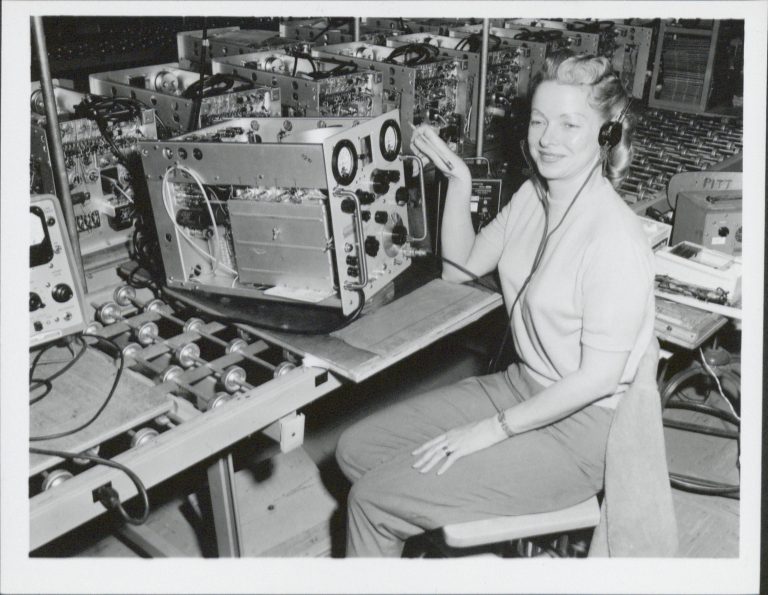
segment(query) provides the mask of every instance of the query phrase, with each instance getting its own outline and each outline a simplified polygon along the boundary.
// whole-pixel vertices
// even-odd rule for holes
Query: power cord
[[[46,435],[32,436],[29,439],[30,442],[51,440],[71,435],[80,431],[92,424],[103,412],[113,397],[121,377],[124,367],[125,360],[121,349],[115,342],[109,339],[95,335],[84,335],[97,341],[108,345],[115,349],[119,358],[119,366],[111,387],[107,396],[102,404],[90,419],[73,429]]]
[[[505,332],[496,355],[489,363],[488,372],[492,373],[496,371],[508,339],[511,335],[511,326],[514,309],[533,277],[540,264],[549,241],[556,231],[561,227],[575,203],[591,178],[601,164],[602,160],[598,160],[592,168],[570,202],[559,222],[552,230],[548,232],[549,222],[549,209],[546,194],[540,194],[541,184],[534,173],[534,187],[545,211],[545,222],[541,240],[530,271],[517,294],[509,311],[508,322],[505,328]],[[523,154],[527,164],[532,167],[524,149]]]
[[[182,97],[188,99],[198,97],[201,92],[203,97],[208,97],[222,94],[231,90],[242,91],[254,88],[253,82],[239,75],[230,73],[217,73],[201,80],[199,79],[187,87],[182,94]],[[236,83],[240,83],[239,87],[235,88]]]
[[[396,47],[383,62],[388,63],[396,63],[396,58],[402,57],[412,53],[416,55],[413,58],[404,60],[404,64],[408,66],[412,66],[429,62],[433,60],[439,53],[439,48],[427,43],[412,43]]]
[[[29,404],[31,405],[37,403],[50,393],[52,389],[52,381],[64,374],[75,365],[85,352],[87,348],[87,344],[79,336],[75,339],[80,345],[80,350],[61,368],[52,374],[44,378],[35,378],[34,373],[43,355],[51,348],[58,343],[52,343],[40,350],[36,355],[30,367],[29,374],[30,392],[36,390],[42,386],[46,386],[46,392],[30,399]]]
[[[94,498],[103,504],[108,511],[117,511],[126,523],[137,525],[141,525],[147,520],[150,508],[147,490],[140,478],[130,469],[124,465],[98,456],[85,453],[74,453],[66,451],[29,447],[29,453],[57,457],[70,460],[75,459],[85,459],[101,465],[112,467],[125,473],[134,484],[142,500],[144,510],[141,516],[134,517],[127,513],[120,501],[119,493],[109,484],[102,485],[93,492]]]
[[[456,50],[466,49],[471,52],[479,52],[482,46],[482,34],[478,33],[473,33],[461,40],[456,46]],[[488,49],[495,50],[499,48],[501,44],[501,38],[495,35],[489,34],[489,41],[494,44]]]
[[[219,321],[224,321],[234,324],[244,324],[272,332],[280,332],[313,336],[318,335],[326,335],[340,330],[358,319],[365,305],[365,295],[362,289],[356,289],[355,292],[358,296],[358,304],[353,312],[343,319],[340,323],[333,326],[305,329],[285,325],[271,324],[262,320],[256,322],[222,312],[212,307],[203,306],[199,302],[191,304],[185,303],[183,299],[173,293],[165,294],[167,301],[179,302],[186,306],[190,306],[208,316],[214,317]]]
[[[137,100],[117,97],[104,97],[93,95],[87,95],[82,102],[75,107],[75,115],[79,118],[86,118],[94,121],[97,125],[102,136],[119,162],[130,171],[133,171],[127,159],[117,146],[114,140],[109,124],[119,121],[123,121],[140,116],[143,104]]]

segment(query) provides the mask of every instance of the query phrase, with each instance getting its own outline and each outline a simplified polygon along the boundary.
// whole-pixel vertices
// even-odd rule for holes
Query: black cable
[[[596,170],[602,161],[598,160],[589,173],[577,191],[557,225],[548,233],[549,217],[548,205],[546,201],[546,197],[538,194],[541,185],[534,182],[534,186],[545,211],[545,222],[542,237],[530,271],[517,294],[509,311],[505,332],[496,355],[489,363],[488,369],[489,373],[495,372],[511,332],[511,326],[514,309],[539,266],[551,236],[561,227],[572,208]],[[527,162],[528,160],[524,150],[524,156]],[[534,178],[538,175],[534,173]]]
[[[197,80],[186,88],[181,96],[188,99],[199,96],[202,91],[203,97],[209,97],[213,95],[220,94],[232,90],[246,90],[254,88],[254,83],[246,78],[236,74],[230,73],[216,73],[202,80]],[[236,83],[241,83],[241,86],[234,88]]]
[[[412,43],[396,47],[383,61],[386,63],[396,63],[396,59],[402,56],[406,56],[410,53],[416,54],[413,59],[404,60],[404,65],[411,66],[428,62],[437,56],[439,52],[439,48],[426,43]]]
[[[363,289],[356,289],[355,293],[359,296],[359,302],[355,310],[337,325],[324,328],[318,328],[304,329],[276,324],[270,324],[262,321],[256,322],[222,312],[212,306],[201,305],[199,302],[187,303],[180,296],[160,291],[166,302],[174,301],[193,308],[204,314],[215,318],[219,321],[225,321],[232,324],[243,324],[272,332],[280,332],[312,336],[329,334],[340,330],[355,321],[360,315],[366,303]]]
[[[65,373],[74,366],[83,355],[87,348],[87,344],[79,337],[75,338],[80,344],[80,350],[61,368],[54,373],[44,378],[34,378],[34,372],[39,362],[41,357],[53,344],[49,345],[38,353],[30,367],[29,374],[30,392],[44,386],[46,387],[46,393],[30,399],[29,405],[36,403],[49,394],[52,389],[52,381]]]
[[[489,373],[493,373],[497,371],[497,367],[500,361],[508,341],[511,336],[511,328],[514,309],[531,280],[538,267],[545,248],[549,238],[548,231],[549,220],[548,215],[548,208],[545,201],[541,201],[545,211],[545,221],[541,239],[531,268],[520,289],[517,293],[509,310],[504,332],[495,356],[489,361],[487,371]]]
[[[497,288],[491,285],[485,283],[483,279],[463,266],[450,259],[441,255],[436,254],[435,257],[448,264],[456,268],[465,274],[471,277],[472,280],[485,288],[497,294]]]
[[[47,379],[35,379],[35,381],[40,383],[34,388],[38,388],[41,386],[45,386],[45,391],[39,395],[29,400],[29,405],[32,405],[40,401],[50,394],[53,390],[53,386],[51,382]],[[33,388],[29,391],[34,390]]]
[[[50,349],[58,344],[54,342],[49,344],[43,348],[37,353],[30,366],[29,375],[29,382],[33,381],[32,380],[33,370],[34,370],[43,354],[44,354]]]
[[[102,136],[119,162],[131,172],[132,169],[126,157],[117,146],[108,125],[118,121],[122,121],[140,116],[142,103],[133,99],[113,97],[104,97],[92,95],[87,95],[83,101],[75,107],[75,115],[79,118],[87,118],[95,121]]]
[[[323,59],[326,61],[332,62],[338,65],[329,71],[317,71],[310,73],[306,73],[306,76],[314,80],[329,78],[335,76],[340,76],[348,74],[352,74],[358,71],[358,66],[356,63],[349,61],[344,61],[333,59]]]
[[[342,20],[336,23],[334,22],[332,18],[327,18],[327,23],[325,27],[321,31],[316,34],[311,36],[310,41],[314,42],[320,38],[324,34],[334,26],[341,28],[347,24]]]
[[[190,117],[188,125],[188,131],[198,130],[198,126],[205,89],[205,78],[206,56],[207,50],[209,43],[208,38],[207,19],[203,17],[201,48],[200,67],[199,78],[196,82],[197,88],[193,91],[194,95],[191,95],[193,102],[190,112]]]
[[[525,28],[521,28],[518,33],[514,35],[513,39],[518,40],[529,40],[532,38],[532,34],[530,30]]]
[[[74,453],[66,451],[29,447],[29,453],[57,457],[65,459],[85,459],[99,464],[117,469],[125,473],[132,481],[142,499],[144,511],[140,518],[133,517],[127,513],[120,502],[118,492],[108,484],[94,490],[94,496],[109,510],[116,510],[126,522],[136,525],[141,525],[147,520],[150,508],[147,490],[140,478],[130,469],[124,465],[108,459],[86,453]]]
[[[46,378],[46,380],[51,381],[65,373],[68,370],[80,359],[86,350],[87,346],[80,336],[73,338],[80,346],[80,350],[76,354],[70,350],[72,357],[66,365]],[[36,381],[33,377],[35,368],[39,363],[41,352],[37,356],[30,369],[30,382]]]
[[[466,46],[468,46],[468,51],[473,52],[479,52],[482,46],[482,34],[478,33],[473,33],[460,41],[455,48],[456,50],[460,50]],[[497,49],[501,44],[501,38],[495,35],[489,34],[489,41],[493,41],[493,46],[488,49],[493,50]]]
[[[87,421],[73,429],[52,434],[39,436],[32,436],[29,438],[30,442],[58,439],[78,432],[90,425],[100,416],[111,400],[116,390],[123,371],[125,360],[121,349],[115,342],[109,339],[95,335],[85,335],[86,337],[94,339],[99,342],[105,343],[111,346],[116,350],[119,357],[119,366],[108,395],[94,415]]]
[[[538,30],[531,35],[530,38],[533,41],[547,42],[552,41],[558,40],[563,38],[563,32],[560,30]]]
[[[298,62],[299,58],[298,55],[293,55],[294,62],[293,66],[293,70],[291,76],[295,78],[296,74],[298,66]],[[314,73],[316,69],[313,61],[309,61],[312,66]]]

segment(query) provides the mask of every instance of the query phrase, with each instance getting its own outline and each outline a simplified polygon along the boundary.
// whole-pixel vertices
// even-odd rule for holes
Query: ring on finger
[[[449,457],[454,452],[445,445],[444,445],[441,447],[446,457]]]

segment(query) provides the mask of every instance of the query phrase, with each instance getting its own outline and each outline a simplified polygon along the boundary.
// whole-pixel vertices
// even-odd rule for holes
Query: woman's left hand
[[[412,452],[414,456],[421,455],[412,466],[425,474],[442,461],[445,461],[436,474],[441,475],[459,459],[489,447],[507,438],[494,416],[482,421],[455,428],[427,442]]]

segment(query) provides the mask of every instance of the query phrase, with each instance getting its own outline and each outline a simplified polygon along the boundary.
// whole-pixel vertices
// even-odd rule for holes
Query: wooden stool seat
[[[504,516],[444,526],[443,531],[445,541],[449,546],[458,548],[484,545],[536,536],[573,531],[597,526],[600,519],[600,510],[597,497],[593,497],[581,503],[567,508],[549,512],[510,516]]]

